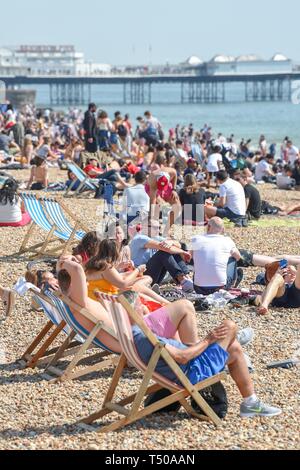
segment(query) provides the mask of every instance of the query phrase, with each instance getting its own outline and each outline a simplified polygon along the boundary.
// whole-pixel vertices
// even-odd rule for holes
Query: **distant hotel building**
[[[24,45],[26,46],[14,47],[0,48],[0,73],[2,76],[7,75],[85,75],[109,73],[111,69],[110,65],[85,62],[84,53],[76,51],[74,46],[65,45],[61,46],[47,46],[43,45],[37,46]]]

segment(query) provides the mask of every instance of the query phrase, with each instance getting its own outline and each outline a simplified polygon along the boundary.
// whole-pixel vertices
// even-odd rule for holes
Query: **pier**
[[[38,86],[43,85],[49,87],[49,104],[58,106],[79,105],[92,101],[93,93],[92,87],[96,85],[120,85],[124,88],[121,98],[124,104],[142,105],[153,104],[153,85],[179,84],[179,91],[178,102],[185,103],[225,103],[227,98],[226,89],[229,84],[236,83],[244,84],[244,102],[269,101],[290,101],[292,97],[292,86],[293,82],[300,79],[300,72],[290,72],[292,73],[229,75],[198,75],[194,73],[163,74],[151,75],[144,74],[140,75],[134,74],[110,74],[84,76],[78,75],[47,75],[0,76],[0,80],[4,82],[7,89],[13,88],[17,89],[28,86]]]

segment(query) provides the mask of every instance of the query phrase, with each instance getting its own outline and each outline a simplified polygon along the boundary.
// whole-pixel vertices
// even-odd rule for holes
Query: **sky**
[[[88,0],[81,2],[74,0],[51,0],[45,3],[38,0],[14,0],[13,5],[3,1],[1,15],[0,46],[25,44],[54,45],[74,44],[78,50],[85,53],[87,61],[117,65],[140,64],[147,65],[151,64],[178,63],[195,54],[204,60],[208,60],[218,53],[236,55],[255,53],[267,59],[278,51],[300,62],[299,33],[300,2],[296,0],[144,0]]]

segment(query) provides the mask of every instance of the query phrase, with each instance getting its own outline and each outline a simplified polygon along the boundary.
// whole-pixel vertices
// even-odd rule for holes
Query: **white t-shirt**
[[[17,223],[21,221],[22,219],[22,215],[20,202],[15,203],[11,205],[9,202],[8,203],[4,205],[0,204],[0,223]]]
[[[296,146],[292,146],[292,147],[288,149],[288,160],[290,164],[294,165],[295,161],[298,159],[299,155],[299,150]]]
[[[220,197],[226,197],[225,207],[230,209],[235,215],[244,216],[246,215],[246,201],[244,189],[240,183],[236,181],[229,178],[227,181],[220,186]]]
[[[135,216],[139,211],[143,211],[147,213],[150,211],[150,198],[146,192],[144,185],[140,184],[130,188],[126,188],[124,192],[123,199],[123,210],[126,211],[128,216]]]
[[[178,148],[176,150],[178,157],[179,157],[186,161],[187,162],[189,158],[187,153],[186,153],[184,149]]]
[[[235,243],[228,237],[218,234],[213,235],[207,234],[208,235],[197,236],[192,239],[192,247],[194,262],[195,275],[194,280],[194,284],[199,287],[219,287],[227,285],[227,267],[229,259],[236,248]]]
[[[255,171],[255,178],[256,182],[262,181],[264,176],[268,176],[268,171],[270,171],[270,166],[267,162],[266,160],[261,160],[257,165]]]
[[[207,171],[211,173],[215,173],[219,171],[219,169],[218,162],[222,163],[223,159],[222,160],[222,155],[219,153],[213,153],[208,157],[207,170]]]
[[[145,120],[145,121],[147,125],[148,126],[146,127],[151,126],[158,130],[161,126],[161,125],[158,119],[152,116],[151,118]]]

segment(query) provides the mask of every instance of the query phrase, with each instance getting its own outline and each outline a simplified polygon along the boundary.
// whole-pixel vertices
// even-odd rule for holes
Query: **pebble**
[[[152,416],[118,432],[107,435],[96,434],[78,429],[75,424],[81,418],[99,409],[103,399],[103,391],[107,391],[110,380],[110,374],[99,374],[87,381],[50,385],[39,376],[40,371],[22,370],[16,365],[11,365],[24,351],[26,347],[45,323],[44,316],[31,310],[30,298],[17,299],[15,309],[9,321],[0,323],[0,344],[5,353],[6,363],[0,365],[0,450],[70,449],[75,450],[114,450],[118,449],[137,450],[147,450],[215,449],[224,450],[287,449],[291,450],[300,448],[299,405],[299,369],[286,370],[266,370],[268,362],[292,357],[299,348],[299,310],[272,311],[268,317],[258,317],[253,309],[242,308],[234,312],[234,319],[240,328],[252,326],[256,334],[254,342],[247,347],[247,351],[255,366],[256,371],[253,377],[258,395],[264,400],[283,408],[283,414],[275,419],[241,420],[238,416],[240,397],[232,380],[227,376],[225,383],[229,401],[229,410],[224,427],[216,429],[211,425],[188,418],[184,410],[175,415]],[[248,229],[244,231],[229,229],[228,233],[240,248],[246,248],[269,255],[276,253],[299,254],[299,229],[274,228],[270,229]],[[92,229],[96,224],[94,216],[98,201],[80,199],[64,201],[69,207],[82,217],[82,221]],[[6,229],[1,229],[0,258],[17,250],[27,229]],[[26,262],[20,261],[10,263],[0,262],[0,285],[9,285],[25,272]],[[202,336],[233,313],[226,309],[213,315],[198,314],[198,328]],[[286,193],[272,189],[267,185],[261,188],[263,198],[277,204],[284,197],[300,202],[300,192]],[[140,374],[130,369],[116,395],[119,400],[136,390]],[[252,268],[246,271],[246,282],[243,287],[259,273],[260,269]],[[16,178],[24,178],[28,175],[21,171]],[[0,303],[0,319],[3,312]]]

